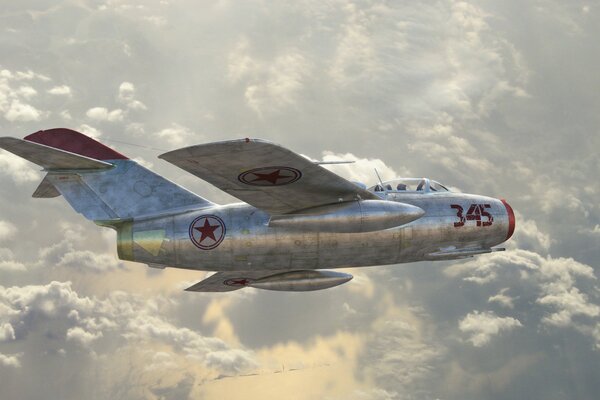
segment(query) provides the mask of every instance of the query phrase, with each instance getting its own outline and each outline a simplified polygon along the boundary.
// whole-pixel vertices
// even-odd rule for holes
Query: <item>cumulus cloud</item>
[[[386,164],[383,160],[374,158],[372,159],[360,158],[351,153],[339,154],[329,151],[323,151],[322,161],[351,161],[354,163],[348,164],[338,164],[324,165],[324,167],[339,175],[352,181],[364,183],[368,186],[375,184],[378,180],[376,172],[381,176],[382,180],[388,180],[410,176],[410,172],[404,168],[401,172],[397,172],[392,168]]]
[[[0,325],[0,342],[10,340],[14,340],[15,338],[15,333],[13,328],[11,324],[6,322]]]
[[[59,96],[71,96],[72,92],[70,87],[66,85],[62,85],[58,86],[55,86],[48,90],[47,92],[52,95]]]
[[[17,230],[16,226],[8,221],[4,221],[0,220],[0,241],[3,240],[10,238],[16,234]]]
[[[31,121],[39,121],[44,117],[44,113],[33,106],[28,104],[24,103],[17,99],[16,99],[11,102],[4,115],[4,116],[8,121],[15,122],[20,121],[24,122]]]
[[[509,290],[509,288],[503,288],[500,292],[493,296],[489,297],[488,302],[491,303],[496,303],[505,307],[510,308],[514,308],[514,299],[506,294]]]
[[[22,71],[11,72],[10,70],[4,69],[0,71],[0,111],[6,120],[12,122],[22,122],[39,121],[47,117],[49,113],[38,109],[33,105],[28,102],[37,96],[38,92],[33,86],[21,84],[24,79],[29,81],[36,80],[46,80],[45,76],[37,74],[31,71],[24,72]]]
[[[130,343],[144,343],[149,341],[172,347],[187,357],[201,363],[207,368],[230,374],[245,371],[257,365],[251,352],[240,348],[232,348],[220,339],[204,336],[188,328],[176,326],[164,316],[176,304],[164,298],[159,297],[148,299],[122,292],[113,292],[104,298],[82,296],[73,289],[71,282],[54,282],[44,285],[33,285],[21,287],[0,287],[0,325],[10,340],[14,334],[8,327],[16,324],[20,326],[21,336],[25,335],[38,324],[48,324],[51,320],[64,322],[52,327],[52,334],[87,348],[93,348],[94,344],[109,336],[114,340],[124,336]]]
[[[166,141],[169,145],[174,146],[180,146],[191,142],[192,138],[195,138],[196,135],[190,130],[186,127],[178,124],[174,122],[170,127],[162,129],[154,134],[158,139]]]
[[[87,124],[81,124],[78,128],[77,130],[82,133],[86,135],[90,136],[95,139],[99,139],[102,134],[102,132],[96,128]]]
[[[8,355],[0,353],[0,365],[4,366],[5,367],[20,368],[21,366],[20,360],[21,354],[12,355]]]
[[[98,121],[105,121],[114,122],[123,120],[123,110],[119,109],[109,110],[104,107],[94,107],[86,110],[86,116],[91,119]]]
[[[543,316],[539,322],[545,325],[566,328],[573,327],[589,335],[589,329],[600,314],[600,306],[593,301],[589,296],[582,292],[579,286],[595,282],[596,278],[593,268],[569,258],[561,258],[543,257],[536,253],[524,250],[518,250],[492,254],[479,261],[471,261],[464,263],[459,263],[445,269],[445,273],[452,277],[462,277],[463,280],[481,285],[485,285],[498,280],[502,271],[502,277],[507,275],[509,269],[518,276],[520,281],[533,285],[535,289],[535,303],[542,306]],[[506,290],[504,288],[501,292],[489,298],[488,302],[496,302],[512,309],[514,300],[505,295]],[[588,321],[579,319],[575,323],[575,317],[585,317]]]
[[[72,328],[68,329],[66,333],[66,340],[74,341],[85,347],[89,346],[93,342],[98,339],[102,337],[102,333],[101,331],[93,333],[87,331],[82,328],[77,326]]]
[[[0,154],[0,174],[7,176],[15,182],[21,184],[41,180],[42,176],[36,169],[36,166],[22,158],[2,150]]]
[[[459,323],[459,330],[469,335],[468,341],[472,343],[474,347],[481,347],[489,343],[492,338],[502,332],[507,332],[522,326],[521,322],[515,318],[507,317],[499,317],[492,312],[483,312],[475,311],[466,315]]]
[[[136,94],[136,90],[134,85],[130,82],[124,82],[119,86],[118,93],[118,100],[129,108],[135,110],[146,110],[147,108],[145,104],[135,98]]]
[[[304,80],[310,75],[312,68],[310,61],[297,49],[288,49],[270,59],[258,59],[249,55],[250,50],[248,39],[244,37],[239,40],[237,45],[229,55],[228,76],[232,83],[240,83],[245,86],[244,97],[248,106],[261,117],[264,113],[274,112],[295,104],[298,96],[304,85]]]

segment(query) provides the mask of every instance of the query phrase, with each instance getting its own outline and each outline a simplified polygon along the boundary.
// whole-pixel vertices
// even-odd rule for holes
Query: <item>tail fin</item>
[[[36,132],[21,140],[12,138],[0,138],[0,147],[5,149],[44,167],[48,173],[34,194],[34,197],[53,197],[61,193],[73,208],[90,220],[103,220],[126,219],[155,214],[179,208],[200,208],[212,205],[212,203],[139,165],[134,161],[93,139],[73,130],[60,128]]]

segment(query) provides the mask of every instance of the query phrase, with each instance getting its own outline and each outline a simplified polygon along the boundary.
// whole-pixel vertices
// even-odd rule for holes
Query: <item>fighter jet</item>
[[[511,237],[515,228],[515,213],[505,200],[477,195],[453,192],[434,180],[423,178],[400,179],[378,183],[370,187],[344,179],[315,162],[269,141],[249,138],[195,145],[167,152],[158,157],[229,193],[243,202],[223,205],[216,204],[152,172],[120,153],[79,132],[62,128],[36,132],[21,139],[9,137],[0,138],[0,147],[43,167],[46,175],[33,194],[34,198],[52,198],[62,195],[73,209],[98,225],[116,230],[118,258],[158,268],[169,267],[217,272],[185,290],[201,292],[226,292],[248,287],[284,291],[308,291],[329,288],[349,281],[353,275],[327,269],[394,264],[420,261],[461,259],[504,249],[495,247]]]

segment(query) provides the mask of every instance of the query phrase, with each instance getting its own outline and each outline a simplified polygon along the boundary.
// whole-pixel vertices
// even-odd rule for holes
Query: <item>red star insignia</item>
[[[274,185],[276,185],[278,180],[292,178],[292,176],[290,176],[280,175],[281,171],[282,170],[278,169],[268,174],[256,173],[251,173],[257,177],[257,178],[251,181],[252,182],[266,181]]]
[[[209,238],[215,241],[217,240],[214,234],[215,230],[221,226],[219,225],[210,225],[210,224],[207,217],[204,221],[204,226],[200,227],[193,228],[201,233],[201,237],[198,241],[198,243],[201,243],[204,239]]]

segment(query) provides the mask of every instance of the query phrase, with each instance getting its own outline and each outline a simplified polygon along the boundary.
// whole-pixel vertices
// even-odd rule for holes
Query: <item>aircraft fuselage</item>
[[[436,259],[459,258],[471,249],[476,252],[482,249],[488,249],[505,241],[511,233],[509,206],[497,199],[483,196],[449,192],[430,193],[387,193],[387,200],[414,205],[425,211],[424,215],[413,222],[394,228],[369,232],[353,233],[319,232],[300,232],[285,228],[269,226],[271,215],[244,203],[238,203],[201,209],[182,213],[125,222],[118,226],[118,252],[121,259],[146,263],[152,266],[166,266],[198,270],[225,271],[258,269],[265,270],[282,270],[338,268],[393,264]]]

